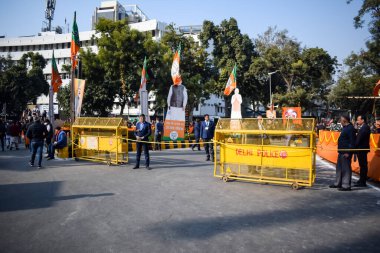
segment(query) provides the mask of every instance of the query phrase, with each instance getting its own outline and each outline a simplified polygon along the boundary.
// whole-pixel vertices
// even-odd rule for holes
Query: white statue
[[[235,87],[234,94],[231,99],[231,103],[232,107],[231,112],[231,119],[241,119],[242,117],[241,111],[242,97],[239,93],[239,89]]]

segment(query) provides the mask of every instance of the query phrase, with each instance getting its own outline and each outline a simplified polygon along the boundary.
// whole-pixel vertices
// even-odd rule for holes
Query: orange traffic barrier
[[[337,148],[337,143],[340,133],[340,132],[327,131],[321,130],[319,133],[319,139],[317,145],[317,154],[321,157],[331,162],[336,163],[338,155]],[[380,181],[380,150],[378,150],[380,146],[380,134],[371,134],[370,141],[370,151],[368,154],[368,176],[376,181]],[[357,160],[356,162],[352,161],[352,170],[357,173],[359,173],[360,169],[359,165]]]

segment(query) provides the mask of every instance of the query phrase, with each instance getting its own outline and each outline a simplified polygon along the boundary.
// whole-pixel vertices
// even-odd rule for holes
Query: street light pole
[[[272,106],[272,98],[271,83],[271,76],[279,71],[280,70],[275,70],[277,71],[271,72],[268,73],[269,77],[270,87],[270,106]]]

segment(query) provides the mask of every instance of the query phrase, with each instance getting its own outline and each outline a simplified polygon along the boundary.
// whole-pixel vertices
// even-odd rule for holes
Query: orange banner
[[[175,120],[165,120],[164,125],[164,140],[178,140],[176,141],[184,140],[184,133],[185,125],[185,121]]]

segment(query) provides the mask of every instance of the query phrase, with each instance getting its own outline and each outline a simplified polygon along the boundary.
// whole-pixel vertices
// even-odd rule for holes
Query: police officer
[[[138,169],[140,165],[140,159],[142,151],[144,148],[145,162],[146,169],[151,170],[149,166],[150,160],[149,153],[149,149],[148,138],[151,134],[151,124],[145,121],[145,115],[141,114],[139,118],[139,122],[137,123],[135,133],[134,132],[137,141],[136,144],[137,151],[136,158],[136,163],[135,167],[132,168],[134,169]]]

